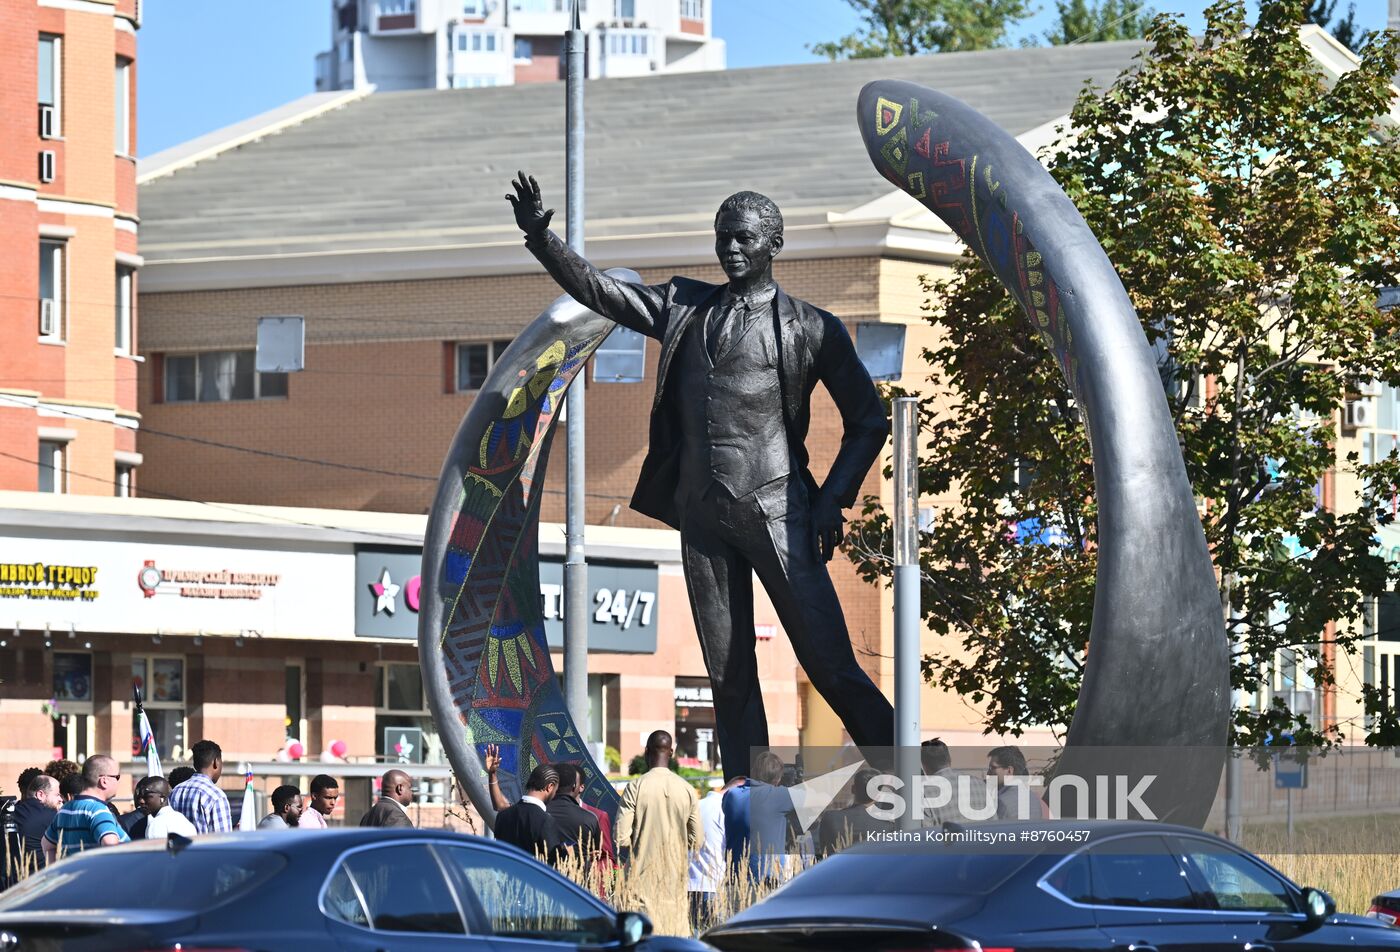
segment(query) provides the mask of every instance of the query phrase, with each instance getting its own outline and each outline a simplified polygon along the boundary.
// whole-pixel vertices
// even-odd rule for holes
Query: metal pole
[[[566,553],[564,569],[564,690],[566,705],[582,741],[590,741],[588,685],[588,624],[587,569],[584,547],[585,521],[585,367],[570,387],[567,397]],[[584,255],[584,94],[586,35],[582,30],[578,0],[572,2],[571,28],[565,34],[566,72],[566,160],[567,244],[577,254]]]
[[[917,778],[920,774],[919,749],[921,738],[920,694],[921,644],[920,566],[918,540],[918,491],[917,466],[918,399],[904,396],[893,402],[894,498],[893,532],[895,633],[894,646],[895,670],[894,737],[897,750],[898,772],[905,785],[907,807],[900,825],[906,830],[921,826],[921,803]]]
[[[1286,813],[1287,835],[1287,842],[1290,848],[1293,842],[1294,830],[1293,795],[1293,789],[1290,787],[1286,789]]]

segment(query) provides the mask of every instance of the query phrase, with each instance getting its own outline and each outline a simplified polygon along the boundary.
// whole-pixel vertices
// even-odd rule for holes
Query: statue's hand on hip
[[[515,194],[506,194],[506,199],[512,204],[517,225],[527,235],[531,236],[540,234],[547,230],[554,213],[554,209],[544,210],[540,188],[534,177],[520,171],[517,178],[511,182]]]
[[[812,522],[817,550],[822,562],[829,562],[837,549],[844,540],[844,524],[846,520],[839,505],[823,493],[818,493],[812,512]]]

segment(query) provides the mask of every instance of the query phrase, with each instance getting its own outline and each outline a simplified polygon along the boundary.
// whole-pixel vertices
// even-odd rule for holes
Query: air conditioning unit
[[[1346,401],[1344,412],[1344,427],[1351,430],[1367,428],[1374,426],[1376,414],[1374,404],[1371,400],[1366,399]]]
[[[1360,381],[1357,386],[1357,393],[1361,396],[1371,398],[1376,398],[1382,396],[1382,384],[1380,380],[1375,378],[1368,380]]]
[[[44,150],[39,153],[39,179],[41,183],[50,183],[54,181],[56,177],[56,153],[52,150]]]
[[[39,332],[40,336],[52,337],[58,335],[56,301],[50,297],[40,300]]]
[[[43,139],[50,139],[55,138],[54,107],[50,105],[39,105],[39,136]]]

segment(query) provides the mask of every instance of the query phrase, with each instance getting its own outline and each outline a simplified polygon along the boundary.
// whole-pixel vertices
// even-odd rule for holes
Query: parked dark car
[[[138,843],[90,851],[63,861],[0,895],[0,948],[3,952],[117,950],[355,950],[502,952],[510,950],[625,949],[665,952],[708,948],[694,940],[650,935],[650,922],[636,913],[621,913],[517,849],[480,838],[432,830],[356,829],[339,831],[245,833]]]
[[[1376,919],[1388,926],[1400,928],[1400,889],[1376,896],[1372,901],[1367,917]]]
[[[1153,823],[1067,822],[1053,823],[996,823],[966,829],[1013,836],[1012,845],[946,844],[864,844],[820,862],[759,903],[705,933],[704,940],[728,952],[858,949],[867,952],[964,949],[996,952],[1075,949],[1150,952],[1301,952],[1305,950],[1400,948],[1400,931],[1388,929],[1373,919],[1337,914],[1330,898],[1318,890],[1300,888],[1261,860],[1221,839],[1193,829]],[[1084,837],[1083,842],[1022,842],[1022,834],[1046,835],[1045,830]]]

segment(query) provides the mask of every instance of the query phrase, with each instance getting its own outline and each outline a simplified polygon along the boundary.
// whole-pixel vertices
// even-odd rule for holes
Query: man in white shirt
[[[170,787],[165,778],[149,778],[144,787],[137,807],[149,817],[146,824],[146,839],[165,839],[170,832],[187,837],[197,836],[197,830],[191,821],[169,804]]]
[[[724,794],[731,789],[742,784],[746,778],[734,777],[722,786],[711,790],[698,804],[704,836],[702,845],[690,854],[688,873],[688,891],[690,899],[690,914],[692,927],[698,932],[708,927],[714,914],[714,903],[720,878],[724,873],[725,821],[722,806]]]

